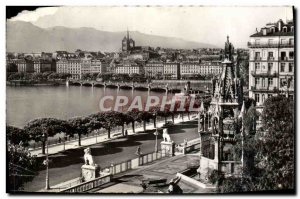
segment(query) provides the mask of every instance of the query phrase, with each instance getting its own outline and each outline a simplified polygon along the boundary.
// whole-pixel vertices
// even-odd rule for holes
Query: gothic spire
[[[127,38],[129,41],[129,35],[128,26],[127,29]]]

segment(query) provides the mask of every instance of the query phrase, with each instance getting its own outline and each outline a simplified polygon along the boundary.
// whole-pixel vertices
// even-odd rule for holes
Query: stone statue
[[[88,165],[95,166],[94,160],[93,159],[93,155],[92,157],[90,148],[86,148],[85,150],[84,148],[84,154],[85,152],[84,157],[85,165]]]
[[[225,54],[225,59],[228,59],[229,61],[233,61],[234,48],[231,42],[229,42],[229,36],[227,36],[227,40],[225,44],[225,49],[224,56]]]
[[[164,129],[163,132],[163,136],[162,134],[163,138],[163,141],[168,142],[172,142],[169,134],[168,133],[168,129]]]

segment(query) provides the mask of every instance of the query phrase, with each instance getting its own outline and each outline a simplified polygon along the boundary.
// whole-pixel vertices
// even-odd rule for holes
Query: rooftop
[[[262,31],[257,33],[256,33],[250,36],[251,37],[262,37],[277,36],[294,36],[294,32],[275,32],[269,33],[265,35],[264,35]]]

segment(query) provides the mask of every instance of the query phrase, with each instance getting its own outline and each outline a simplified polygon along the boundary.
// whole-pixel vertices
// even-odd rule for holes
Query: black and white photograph
[[[69,195],[73,194],[120,195],[179,195],[276,194],[296,194],[296,122],[296,96],[295,39],[296,7],[284,4],[280,6],[205,6],[169,6],[165,5],[135,6],[107,6],[103,5],[77,6],[72,5],[50,6],[6,6],[5,33],[5,79],[5,133],[6,163],[6,193],[10,195],[30,194]]]

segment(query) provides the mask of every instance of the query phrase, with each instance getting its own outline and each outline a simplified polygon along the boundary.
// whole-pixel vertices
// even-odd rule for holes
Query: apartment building
[[[48,60],[40,59],[35,59],[34,62],[34,72],[39,73],[41,73],[49,71],[55,71],[55,69],[53,69],[52,64],[52,62]]]
[[[163,62],[159,61],[152,61],[147,63],[146,63],[144,68],[145,72],[145,75],[150,78],[161,77],[162,77],[163,73],[164,73],[164,69]]]
[[[180,73],[181,77],[187,77],[192,76],[196,74],[199,74],[200,72],[200,65],[198,61],[198,63],[194,62],[181,62],[180,65]]]
[[[143,74],[144,72],[143,68],[141,68],[143,67],[134,62],[129,61],[125,61],[120,64],[116,65],[115,72],[118,74]]]
[[[200,65],[199,70],[199,74],[203,75],[214,74],[212,75],[217,75],[221,73],[222,71],[222,66],[221,61],[203,61],[205,62],[201,62]]]
[[[180,63],[178,62],[167,62],[163,64],[164,70],[164,78],[167,79],[179,79],[181,78],[180,69]]]
[[[60,59],[56,61],[56,69],[57,73],[69,73],[68,66],[68,60],[66,59]]]
[[[17,58],[16,63],[18,70],[19,74],[20,72],[29,73],[33,73],[34,71],[34,62],[32,60],[22,59],[18,59]]]
[[[283,94],[289,97],[293,98],[294,92],[294,24],[292,20],[285,23],[281,20],[277,21],[279,22],[266,24],[260,31],[250,36],[250,42],[247,43],[250,50],[249,63],[249,97],[254,98],[256,101],[258,111],[262,112],[263,105],[265,100],[270,97],[277,94]]]
[[[81,79],[82,69],[82,60],[78,58],[70,58],[72,59],[68,59],[68,66],[67,64],[68,69],[68,73],[72,74],[71,75],[71,78],[74,79]]]

